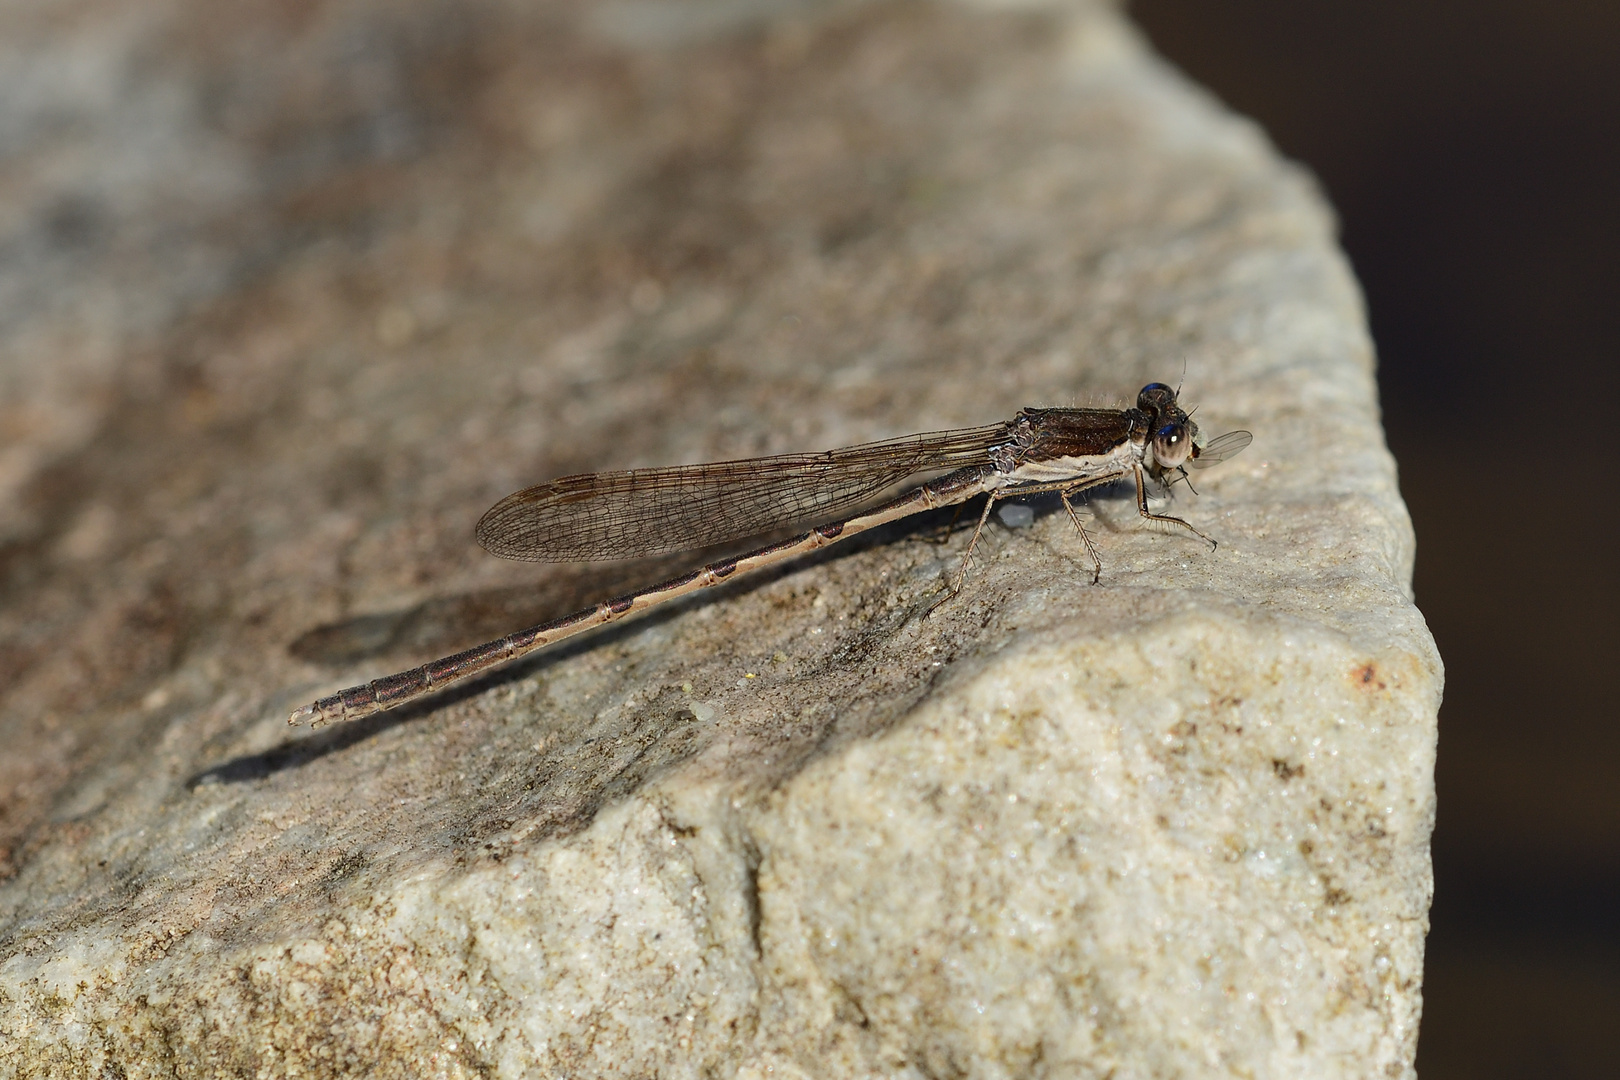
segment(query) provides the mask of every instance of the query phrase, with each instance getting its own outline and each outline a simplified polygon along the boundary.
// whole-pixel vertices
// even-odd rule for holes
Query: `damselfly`
[[[884,503],[772,544],[427,664],[325,697],[293,712],[288,722],[319,724],[364,716],[430,694],[455,681],[584,631],[913,514],[988,496],[967,550],[944,599],[960,591],[974,550],[995,503],[1018,496],[1057,491],[1092,562],[1094,584],[1100,580],[1101,558],[1074,509],[1073,498],[1082,491],[1132,477],[1141,518],[1182,528],[1215,546],[1216,542],[1180,518],[1150,512],[1147,499],[1148,480],[1168,483],[1233,456],[1251,443],[1251,433],[1237,430],[1206,442],[1167,384],[1144,386],[1134,407],[1122,409],[1026,408],[1009,421],[980,427],[914,435],[835,450],[697,465],[568,476],[506,496],[482,517],[475,532],[482,547],[501,557],[552,562],[630,558],[731,542],[849,511],[918,474],[945,473]]]

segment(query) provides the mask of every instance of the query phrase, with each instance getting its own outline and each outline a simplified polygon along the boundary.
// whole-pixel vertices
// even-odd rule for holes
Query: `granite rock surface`
[[[1156,59],[1113,6],[1091,3],[505,3],[121,4],[90,0],[67,14],[34,7],[0,13],[0,774],[0,1076],[1003,1077],[1411,1077],[1420,1009],[1440,663],[1410,591],[1414,539],[1379,426],[1373,355],[1358,295],[1319,192],[1259,134]],[[1084,507],[1105,564],[1097,587],[1068,517],[1046,501],[1020,529],[992,521],[962,595],[928,616],[967,545],[945,516],[905,522],[533,657],[415,706],[312,734],[286,728],[292,706],[659,579],[688,559],[552,567],[502,562],[477,551],[470,525],[506,492],[564,473],[804,450],[1006,418],[1024,405],[1122,404],[1152,380],[1179,382],[1205,430],[1252,429],[1254,445],[1168,504],[1220,543],[1141,528],[1128,491],[1102,492]]]

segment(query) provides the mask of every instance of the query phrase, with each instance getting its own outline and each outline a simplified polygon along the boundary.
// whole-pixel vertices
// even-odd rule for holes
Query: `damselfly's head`
[[[1252,435],[1245,431],[1230,432],[1208,442],[1188,413],[1180,408],[1175,390],[1163,383],[1150,383],[1140,391],[1136,408],[1146,416],[1151,437],[1152,460],[1150,466],[1155,476],[1174,470],[1182,470],[1189,462],[1195,468],[1207,468],[1238,453],[1252,441]]]
[[[1139,392],[1137,408],[1147,416],[1151,435],[1154,472],[1179,468],[1191,457],[1196,457],[1197,426],[1178,405],[1176,391],[1164,383],[1150,383]]]

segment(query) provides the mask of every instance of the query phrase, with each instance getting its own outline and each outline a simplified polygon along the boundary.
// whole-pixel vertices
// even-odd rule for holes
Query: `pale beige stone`
[[[133,189],[90,201],[64,287],[88,304],[117,295],[68,379],[45,374],[80,307],[14,304],[0,430],[0,530],[8,555],[0,688],[0,1076],[1411,1077],[1419,1013],[1440,662],[1410,593],[1413,538],[1380,430],[1366,320],[1319,194],[1263,138],[1156,61],[1114,9],[1088,4],[422,5],[332,2],[295,20],[179,2],[73,26],[15,25],[0,37],[78,59],[79,82],[41,66],[35,92],[96,118],[49,145],[86,190],[109,159]],[[814,448],[1010,416],[1019,406],[1118,401],[1186,369],[1184,397],[1207,429],[1251,428],[1256,443],[1173,503],[1221,546],[1142,529],[1125,495],[1091,500],[1105,570],[1098,588],[1063,513],[988,532],[964,593],[926,618],[966,544],[893,529],[557,650],[422,706],[315,734],[287,732],[286,710],[314,696],[630,588],[685,564],[536,568],[477,556],[469,525],[500,494],[561,472]],[[4,189],[14,240],[52,212],[38,182]],[[207,175],[112,138],[141,119]]]

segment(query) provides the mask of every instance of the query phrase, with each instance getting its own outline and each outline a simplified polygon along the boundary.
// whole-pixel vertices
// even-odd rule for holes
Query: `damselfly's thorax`
[[[1142,388],[1134,406],[1122,409],[1023,409],[1008,426],[1010,441],[992,449],[991,460],[1000,477],[998,484],[1003,487],[1024,483],[1049,483],[1067,475],[1079,480],[1116,473],[1122,477],[1136,467],[1155,479],[1191,466],[1201,469],[1233,455],[1249,443],[1248,433],[1232,432],[1207,444],[1196,423],[1179,405],[1177,392],[1164,383],[1152,383]]]
[[[1197,427],[1177,403],[1176,392],[1163,383],[1153,383],[1141,389],[1135,406],[1123,409],[1079,409],[1073,408],[1023,409],[1011,426],[1014,442],[1008,449],[1020,465],[1065,462],[1087,459],[1140,463],[1154,473],[1179,467],[1195,455]]]

